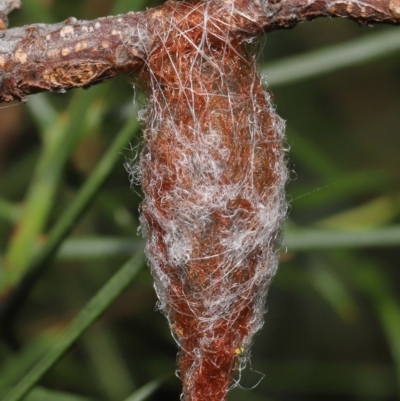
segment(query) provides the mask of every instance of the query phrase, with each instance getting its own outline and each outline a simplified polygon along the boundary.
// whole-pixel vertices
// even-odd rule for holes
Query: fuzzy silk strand
[[[142,207],[141,225],[147,240],[146,252],[155,280],[155,286],[159,299],[159,307],[168,318],[172,332],[179,346],[178,371],[183,382],[183,401],[222,401],[250,357],[249,350],[254,334],[262,327],[266,292],[277,268],[279,228],[286,211],[284,186],[287,176],[284,158],[283,139],[284,124],[272,107],[269,94],[263,91],[255,65],[255,54],[253,41],[246,31],[230,30],[242,17],[233,6],[223,2],[168,2],[166,8],[170,21],[168,28],[158,32],[157,45],[146,58],[148,67],[140,74],[149,98],[148,108],[143,111],[145,145],[141,156],[140,171],[145,198]]]

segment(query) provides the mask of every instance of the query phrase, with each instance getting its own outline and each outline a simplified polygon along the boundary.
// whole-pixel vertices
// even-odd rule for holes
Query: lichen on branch
[[[140,15],[136,13],[129,13],[122,16],[102,18],[92,21],[79,21],[74,18],[70,18],[61,23],[52,25],[40,24],[7,30],[2,33],[0,40],[0,102],[23,101],[26,95],[43,91],[63,91],[76,87],[86,87],[103,81],[119,74],[133,71],[141,67],[143,63],[143,55],[149,46],[152,39],[141,25]]]

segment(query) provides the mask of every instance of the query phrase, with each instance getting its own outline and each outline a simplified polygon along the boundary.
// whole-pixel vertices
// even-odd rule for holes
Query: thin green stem
[[[125,401],[143,401],[145,400],[153,394],[160,386],[166,378],[164,377],[160,377],[146,384],[137,390],[126,399]]]
[[[391,247],[400,245],[400,226],[392,226],[384,228],[377,228],[372,230],[358,231],[351,231],[316,228],[294,228],[288,227],[285,231],[283,247],[289,252],[296,251],[303,251],[323,249]],[[130,255],[144,246],[144,241],[140,239],[109,237],[82,237],[67,239],[62,245],[58,254],[58,259],[62,261],[83,260],[91,260],[109,258],[124,255]]]
[[[119,159],[121,150],[126,146],[133,134],[138,128],[138,124],[135,118],[132,118],[119,133],[113,143],[90,176],[72,204],[64,213],[50,232],[47,242],[34,258],[28,267],[27,272],[18,285],[10,295],[0,311],[0,324],[9,327],[19,308],[26,298],[36,282],[42,275],[46,269],[48,262],[56,252],[61,243],[67,236],[78,220],[86,210]]]
[[[141,251],[128,261],[104,286],[78,315],[74,319],[68,326],[62,336],[47,352],[13,389],[8,393],[2,401],[19,401],[25,396],[56,363],[76,341],[101,315],[128,286],[144,264],[144,256]]]
[[[359,65],[377,59],[390,55],[400,50],[400,32],[397,30],[390,31],[371,35],[342,44],[332,46],[282,60],[267,64],[262,67],[262,73],[267,75],[268,86],[275,87],[312,78],[348,67]]]
[[[381,228],[364,231],[350,231],[326,229],[298,229],[285,231],[284,244],[288,251],[300,251],[320,249],[351,248],[362,248],[379,247],[398,246],[400,243],[400,226],[392,226],[394,227]]]
[[[370,259],[365,259],[360,255],[355,256],[349,253],[337,255],[337,260],[342,262],[344,266],[352,265],[352,269],[346,269],[346,274],[350,275],[355,284],[367,294],[370,298],[378,316],[392,356],[395,368],[397,383],[397,395],[400,395],[400,307],[399,300],[395,292],[395,288],[392,284],[383,270],[381,265],[377,267]]]
[[[105,237],[80,237],[66,240],[61,246],[57,258],[62,261],[85,260],[92,260],[108,258],[124,255],[129,255],[144,247],[144,241],[140,238],[133,239],[131,238]]]
[[[71,153],[82,138],[84,131],[87,127],[86,121],[91,117],[87,109],[87,104],[91,104],[99,93],[98,88],[90,91],[77,93],[71,102],[71,107],[69,113],[60,116],[53,125],[48,128],[48,132],[44,136],[43,151],[41,156],[24,203],[24,208],[20,222],[11,241],[6,254],[5,263],[8,268],[3,272],[1,293],[4,288],[10,287],[17,283],[25,271],[30,261],[38,248],[38,238],[43,232],[53,207],[56,194],[60,184],[65,165]]]

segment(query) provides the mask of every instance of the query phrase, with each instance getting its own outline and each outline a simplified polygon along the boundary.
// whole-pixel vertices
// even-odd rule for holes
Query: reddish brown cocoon
[[[265,294],[276,269],[277,259],[276,241],[285,209],[283,186],[286,176],[282,146],[282,122],[275,114],[261,86],[255,65],[255,56],[246,43],[246,33],[232,35],[226,20],[220,20],[221,8],[227,6],[207,3],[190,4],[170,2],[172,18],[169,31],[160,33],[159,46],[148,57],[147,69],[141,77],[149,85],[149,107],[146,112],[145,147],[141,157],[142,181],[145,198],[142,207],[142,226],[148,239],[146,252],[156,281],[155,285],[160,301],[160,308],[168,317],[173,333],[181,348],[178,360],[185,401],[224,401],[233,376],[246,361],[253,334],[261,327]],[[230,18],[236,18],[233,9]]]

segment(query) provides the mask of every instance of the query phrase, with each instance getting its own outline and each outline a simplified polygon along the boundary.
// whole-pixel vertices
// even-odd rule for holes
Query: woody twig
[[[43,91],[63,91],[78,87],[86,87],[103,81],[120,74],[137,70],[144,65],[147,56],[158,46],[157,41],[159,33],[168,28],[171,18],[168,2],[159,7],[142,12],[107,17],[91,21],[79,21],[74,18],[70,18],[61,23],[50,25],[38,24],[6,30],[0,34],[0,102],[24,101],[28,95]],[[381,23],[396,25],[400,24],[400,0],[272,0],[225,0],[224,4],[231,4],[242,18],[237,18],[235,29],[255,36],[273,30],[291,28],[300,22],[322,17],[337,17],[353,19],[359,23],[370,25]],[[19,0],[2,0],[0,4],[0,29],[6,29],[6,15],[12,10],[20,6]],[[213,0],[217,3],[221,0]]]

